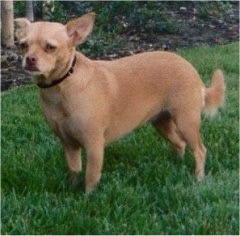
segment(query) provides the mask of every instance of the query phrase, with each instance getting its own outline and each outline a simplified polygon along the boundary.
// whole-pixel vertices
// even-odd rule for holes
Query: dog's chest
[[[81,118],[76,116],[76,112],[73,112],[74,106],[64,95],[56,93],[43,93],[45,94],[41,94],[41,104],[43,112],[50,126],[56,135],[60,137],[63,141],[67,141],[72,143],[77,141],[78,145],[81,138],[79,136],[81,132],[80,131],[81,123]]]

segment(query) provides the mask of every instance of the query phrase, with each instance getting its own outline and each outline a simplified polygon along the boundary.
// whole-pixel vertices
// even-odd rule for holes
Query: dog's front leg
[[[96,138],[98,137],[93,138],[91,142],[88,144],[86,148],[87,152],[87,158],[86,177],[85,181],[86,183],[86,193],[90,193],[98,183],[101,177],[101,172],[103,163],[104,151],[104,139],[101,135],[100,137]]]
[[[72,181],[72,182],[74,186],[78,186],[79,182],[78,174],[82,171],[82,167],[81,154],[81,148],[79,147],[68,145],[64,145],[64,150],[67,163],[69,168]]]

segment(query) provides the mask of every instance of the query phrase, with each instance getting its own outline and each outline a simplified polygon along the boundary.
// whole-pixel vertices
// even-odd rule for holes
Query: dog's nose
[[[27,56],[26,59],[26,64],[29,69],[35,69],[36,67],[37,61],[36,57],[32,56]]]
[[[35,65],[36,63],[36,58],[31,56],[28,56],[26,59],[27,64],[31,65]]]

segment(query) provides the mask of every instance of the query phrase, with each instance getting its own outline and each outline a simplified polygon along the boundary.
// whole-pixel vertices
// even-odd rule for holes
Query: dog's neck
[[[59,84],[69,77],[71,75],[74,73],[74,69],[77,59],[77,57],[75,53],[73,57],[71,60],[66,72],[59,78],[55,78],[55,76],[49,76],[45,77],[44,75],[40,75],[35,77],[37,85],[42,89],[49,88]],[[50,79],[53,77],[55,79]]]

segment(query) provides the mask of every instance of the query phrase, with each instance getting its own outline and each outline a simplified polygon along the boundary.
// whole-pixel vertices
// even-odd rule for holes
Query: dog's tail
[[[225,92],[226,88],[224,80],[223,72],[219,69],[216,69],[218,70],[215,70],[212,78],[212,82],[210,87],[204,89],[204,106],[203,111],[208,115],[213,116],[216,112],[219,106],[223,104],[225,97]]]

